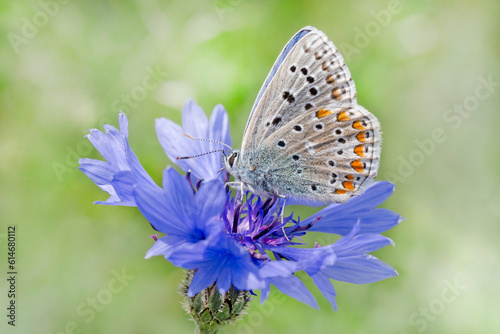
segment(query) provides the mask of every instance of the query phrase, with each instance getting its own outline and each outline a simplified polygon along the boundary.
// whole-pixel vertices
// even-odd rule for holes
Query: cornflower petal
[[[362,195],[354,196],[351,200],[344,204],[331,204],[314,215],[306,219],[300,223],[301,228],[310,224],[312,226],[307,230],[316,232],[333,233],[340,235],[346,235],[351,231],[358,220],[362,220],[359,233],[381,233],[397,225],[403,220],[401,216],[387,209],[373,209],[388,198],[394,192],[394,184],[385,181],[374,182]]]
[[[332,279],[357,284],[364,284],[376,282],[387,278],[394,277],[398,275],[397,271],[392,267],[371,255],[365,254],[363,255],[339,258],[333,266],[325,268],[322,272]]]
[[[222,166],[222,152],[218,152],[205,155],[190,159],[177,159],[178,157],[193,156],[227,148],[221,144],[210,142],[197,140],[186,137],[185,134],[202,139],[213,140],[222,142],[230,146],[231,142],[229,131],[229,123],[226,110],[220,105],[215,107],[210,119],[210,124],[202,109],[193,100],[188,100],[183,107],[182,118],[183,128],[170,120],[162,118],[156,120],[156,128],[158,139],[169,159],[185,171],[191,171],[194,178],[197,179],[202,178],[206,180],[218,179],[223,181],[225,172],[219,177],[219,171]]]
[[[312,276],[311,276],[315,284],[318,288],[322,294],[330,303],[332,307],[335,311],[338,311],[338,307],[336,301],[336,295],[337,295],[334,287],[331,281],[327,275],[322,273],[319,273]]]
[[[222,286],[218,286],[219,291],[225,291],[227,278],[222,278],[221,275],[227,275],[228,269],[230,273],[231,284],[240,290],[256,290],[265,287],[265,282],[260,276],[257,267],[252,261],[249,253],[224,234],[220,233],[212,236],[206,241],[208,244],[201,259],[193,259],[185,264],[185,268],[190,269],[198,268],[188,291],[188,296],[193,296],[213,283],[221,278]]]
[[[119,116],[120,130],[110,125],[104,125],[105,133],[93,128],[87,137],[97,150],[99,151],[106,161],[103,161],[85,158],[79,160],[80,165],[79,169],[83,172],[103,190],[107,192],[111,196],[105,201],[99,201],[95,204],[117,205],[126,206],[136,206],[133,194],[133,188],[136,183],[143,183],[153,188],[160,189],[154,182],[144,169],[130,147],[128,141],[128,121],[124,113],[120,112]]]
[[[304,284],[298,277],[294,276],[283,278],[285,277],[272,277],[265,279],[268,285],[262,290],[261,303],[263,303],[266,299],[269,294],[270,288],[270,284],[272,284],[281,292],[315,309],[319,309],[317,302],[311,293]]]

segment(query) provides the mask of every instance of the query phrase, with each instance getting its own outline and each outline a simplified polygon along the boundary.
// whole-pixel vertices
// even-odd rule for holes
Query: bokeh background
[[[208,114],[220,102],[229,112],[234,146],[238,148],[250,108],[272,64],[289,38],[302,27],[310,24],[324,31],[343,53],[358,88],[358,101],[380,119],[384,133],[383,154],[379,178],[396,182],[396,193],[382,206],[401,213],[408,220],[385,234],[397,243],[374,254],[400,271],[399,277],[369,285],[337,284],[339,312],[335,313],[316,290],[320,311],[273,291],[271,299],[262,306],[254,302],[246,320],[224,330],[230,333],[494,333],[500,328],[499,254],[500,216],[499,101],[500,2],[494,1],[365,0],[353,1],[257,1],[235,0],[197,1],[98,1],[44,0],[0,3],[0,193],[1,333],[192,333],[194,327],[181,310],[177,286],[184,274],[161,257],[143,260],[152,243],[150,226],[135,208],[95,206],[91,203],[108,197],[77,169],[78,157],[100,157],[83,136],[88,128],[101,128],[104,123],[117,125],[120,108],[130,117],[130,144],[149,173],[160,183],[162,171],[169,163],[155,136],[154,119],[162,116],[180,122],[182,105],[188,96],[196,100]],[[17,225],[18,315],[16,328],[6,325],[6,226]],[[118,272],[126,275],[118,292],[108,295],[109,285]],[[304,216],[315,211],[300,208],[297,213]]]

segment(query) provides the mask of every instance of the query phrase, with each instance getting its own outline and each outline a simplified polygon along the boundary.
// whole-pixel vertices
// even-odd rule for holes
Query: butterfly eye
[[[233,167],[236,157],[237,159],[238,153],[236,152],[234,153],[229,157],[228,162],[230,167]]]

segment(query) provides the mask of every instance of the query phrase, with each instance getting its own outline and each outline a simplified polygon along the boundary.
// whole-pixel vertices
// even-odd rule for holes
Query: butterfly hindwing
[[[346,202],[354,193],[361,193],[375,178],[379,167],[381,148],[381,135],[380,124],[375,116],[359,105],[343,106],[330,105],[322,108],[318,107],[297,116],[288,124],[280,128],[265,139],[263,146],[278,164],[272,165],[270,172],[275,179],[286,180],[293,179],[283,191],[295,196],[320,200],[327,202]]]

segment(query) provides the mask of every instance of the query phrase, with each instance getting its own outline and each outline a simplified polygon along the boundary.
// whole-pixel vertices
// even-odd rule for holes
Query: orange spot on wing
[[[353,191],[354,190],[354,186],[352,182],[348,181],[347,181],[343,182],[343,184],[344,188],[350,191]]]
[[[347,191],[346,190],[338,189],[334,192],[337,194],[345,194]]]
[[[364,153],[363,149],[364,149],[363,145],[359,145],[354,148],[354,152],[359,156],[364,157]]]
[[[366,128],[360,123],[362,122],[358,120],[354,122],[352,126],[354,126],[352,127],[359,130],[363,130]]]
[[[337,119],[339,121],[346,121],[350,119],[348,112],[344,110],[345,111],[342,111],[338,114]]]
[[[357,137],[357,139],[361,142],[365,142],[366,138],[365,137],[365,132],[363,131],[359,133],[358,133],[356,137]]]
[[[363,165],[360,160],[355,160],[351,162],[351,164],[352,168],[356,170],[357,172],[362,173],[364,169],[363,166]]]
[[[341,89],[337,88],[335,88],[332,92],[332,98],[336,99],[337,101],[341,96]]]
[[[322,118],[333,113],[332,111],[325,109],[319,109],[321,110],[317,111],[316,116],[318,118]]]
[[[351,180],[355,179],[354,178],[354,176],[352,175],[348,175],[347,174],[346,179]]]

